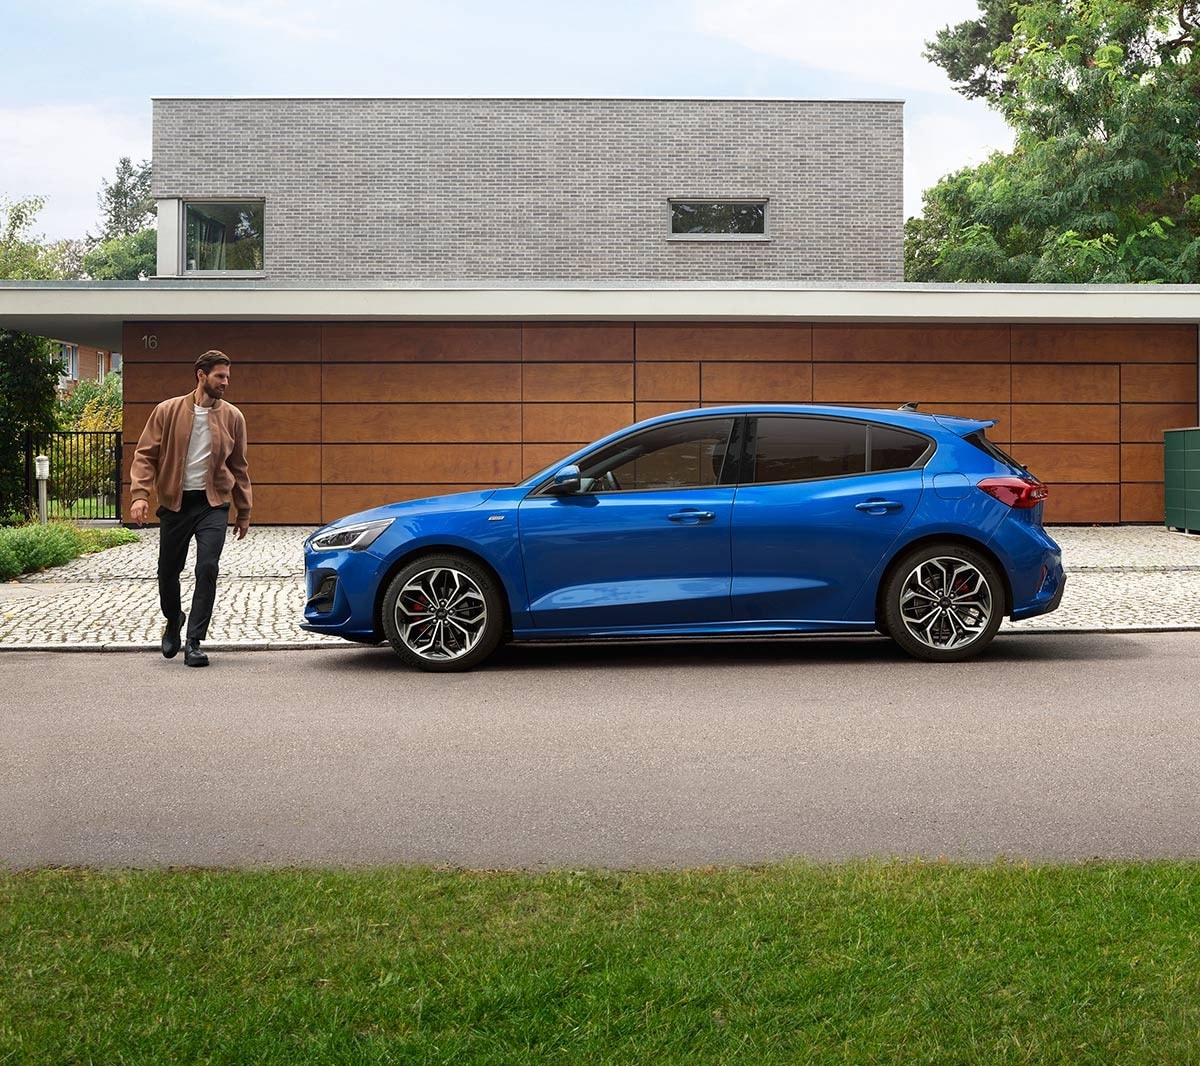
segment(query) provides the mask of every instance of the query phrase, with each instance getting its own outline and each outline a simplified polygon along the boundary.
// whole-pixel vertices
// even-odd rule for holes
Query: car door
[[[866,579],[911,519],[922,491],[921,460],[932,452],[932,442],[918,434],[854,420],[809,416],[763,416],[750,420],[744,452],[742,479],[737,491],[732,517],[732,611],[736,620],[847,621],[845,614]]]
[[[546,485],[532,492],[519,506],[519,525],[522,554],[534,627],[545,630],[677,627],[730,620],[730,531],[734,494],[730,446],[735,417],[696,417],[660,424],[608,444],[580,461],[580,491],[556,496]]]

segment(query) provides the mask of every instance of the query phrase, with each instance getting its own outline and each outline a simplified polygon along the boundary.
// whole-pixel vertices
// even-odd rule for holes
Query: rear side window
[[[929,449],[929,441],[918,435],[892,427],[877,425],[871,425],[869,439],[870,451],[869,470],[880,471],[906,469],[917,464]]]
[[[767,483],[817,479],[908,468],[918,464],[931,449],[929,440],[917,434],[887,426],[835,419],[805,417],[766,416],[757,418],[757,430],[751,449],[748,482]]]
[[[751,468],[747,481],[765,483],[815,479],[862,473],[867,470],[867,428],[865,424],[831,419],[787,417],[759,417],[751,454]]]

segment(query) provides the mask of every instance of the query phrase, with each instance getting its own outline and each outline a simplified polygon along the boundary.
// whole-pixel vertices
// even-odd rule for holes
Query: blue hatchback
[[[1055,610],[1065,588],[1060,549],[1041,526],[1046,487],[986,438],[989,422],[915,411],[795,405],[760,405],[693,410],[661,416],[614,433],[511,487],[392,504],[341,519],[313,533],[305,547],[307,599],[303,628],[360,642],[388,641],[404,662],[429,671],[465,670],[479,664],[504,640],[882,631],[914,657],[935,661],[965,660],[988,646],[1005,615],[1019,620]]]

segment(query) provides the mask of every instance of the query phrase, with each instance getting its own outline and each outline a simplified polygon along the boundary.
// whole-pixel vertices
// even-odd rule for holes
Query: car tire
[[[471,670],[491,655],[503,638],[506,629],[504,603],[500,587],[489,571],[471,559],[449,553],[422,556],[407,563],[390,581],[383,600],[382,619],[384,631],[395,653],[407,664],[429,672],[453,672]]]
[[[1004,583],[994,563],[980,552],[958,543],[929,544],[903,556],[891,570],[883,595],[883,625],[889,635],[907,654],[924,661],[947,662],[963,661],[980,653],[991,643],[1003,619],[1006,599]]]

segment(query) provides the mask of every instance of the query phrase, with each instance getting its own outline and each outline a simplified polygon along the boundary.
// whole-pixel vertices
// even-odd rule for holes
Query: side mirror
[[[581,475],[580,468],[573,463],[559,468],[555,473],[550,491],[554,494],[565,495],[579,492],[581,485]]]

